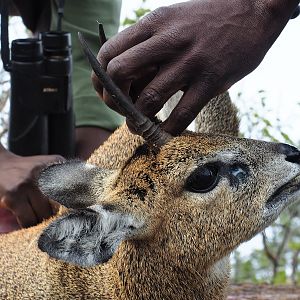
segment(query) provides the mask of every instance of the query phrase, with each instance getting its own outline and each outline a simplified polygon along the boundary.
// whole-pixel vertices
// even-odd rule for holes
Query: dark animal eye
[[[217,184],[219,179],[217,167],[213,166],[202,166],[197,169],[187,178],[185,188],[189,191],[196,193],[204,193],[212,190]]]

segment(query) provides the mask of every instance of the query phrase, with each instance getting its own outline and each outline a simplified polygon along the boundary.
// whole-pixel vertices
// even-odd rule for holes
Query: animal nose
[[[279,143],[279,152],[285,155],[286,155],[286,157],[285,159],[290,162],[300,164],[300,152],[296,147],[290,146],[291,145],[281,143],[280,145]]]

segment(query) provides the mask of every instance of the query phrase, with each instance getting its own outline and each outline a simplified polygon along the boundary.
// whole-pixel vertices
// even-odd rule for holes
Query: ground
[[[247,299],[256,300],[300,300],[300,287],[288,286],[283,286],[261,285],[248,285],[242,284],[244,285],[232,285],[231,287],[229,296],[227,300],[249,300]]]

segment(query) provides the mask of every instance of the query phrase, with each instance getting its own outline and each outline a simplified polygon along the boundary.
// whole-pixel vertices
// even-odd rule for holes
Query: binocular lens
[[[49,32],[45,32],[40,35],[41,40],[43,45],[44,55],[48,57],[51,56],[63,56],[65,57],[70,55],[71,53],[71,37],[70,33],[64,32],[60,32],[53,31]]]
[[[23,62],[34,62],[39,61],[43,59],[43,51],[42,44],[41,40],[37,39],[18,39],[13,41],[12,40],[12,44],[11,51],[12,61]]]

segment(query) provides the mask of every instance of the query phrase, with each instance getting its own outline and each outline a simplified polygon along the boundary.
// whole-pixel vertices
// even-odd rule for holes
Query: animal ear
[[[90,267],[98,264],[107,262],[112,257],[121,241],[132,234],[132,232],[136,229],[137,223],[132,217],[126,214],[118,213],[104,210],[100,206],[96,205],[90,209],[75,210],[57,219],[46,228],[41,235],[38,241],[38,246],[43,252],[47,252],[49,256],[82,267]]]
[[[84,208],[95,204],[99,195],[101,192],[103,184],[103,180],[112,173],[112,171],[105,170],[93,165],[79,161],[73,160],[63,163],[50,165],[50,166],[41,171],[38,181],[38,185],[43,194],[63,205],[69,208]]]

